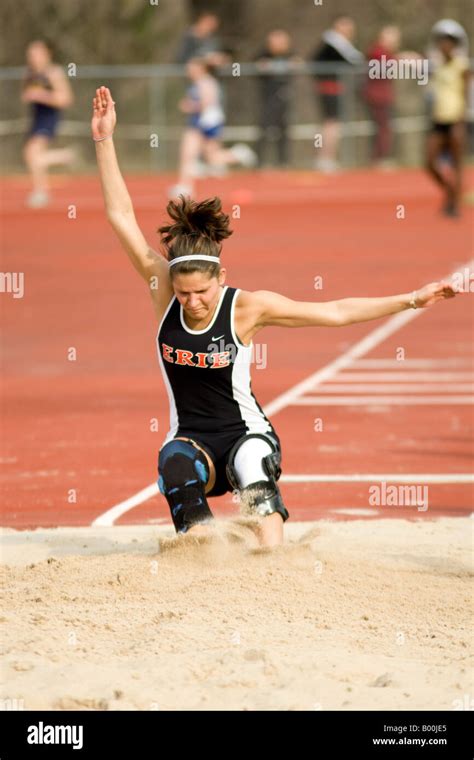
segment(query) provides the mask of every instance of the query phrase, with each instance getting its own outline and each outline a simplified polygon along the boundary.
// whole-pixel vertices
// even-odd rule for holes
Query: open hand
[[[102,86],[96,89],[96,95],[93,99],[93,113],[91,125],[93,139],[97,139],[111,135],[113,133],[116,123],[116,118],[115,105],[109,88]]]
[[[425,308],[433,305],[439,301],[444,299],[453,298],[458,293],[465,292],[460,289],[455,289],[452,284],[446,281],[441,281],[429,284],[416,291],[416,303],[418,308]]]

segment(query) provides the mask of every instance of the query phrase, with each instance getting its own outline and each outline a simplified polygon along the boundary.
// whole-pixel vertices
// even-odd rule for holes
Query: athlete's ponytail
[[[229,216],[223,212],[220,199],[216,197],[198,202],[180,194],[178,201],[170,201],[167,207],[167,212],[173,223],[161,226],[158,230],[169,260],[180,256],[201,254],[206,255],[219,256],[222,248],[221,241],[233,234],[229,227]],[[221,264],[198,259],[194,261],[180,262],[170,268],[170,274],[184,274],[198,271],[208,273],[210,277],[218,275]]]

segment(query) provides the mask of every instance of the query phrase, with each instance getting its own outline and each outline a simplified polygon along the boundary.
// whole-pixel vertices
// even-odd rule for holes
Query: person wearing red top
[[[391,123],[391,118],[395,97],[394,81],[385,77],[379,78],[372,78],[368,77],[365,86],[363,94],[368,107],[376,129],[372,150],[373,161],[377,164],[384,164],[390,159],[393,143],[393,133]],[[390,25],[382,28],[376,40],[368,50],[367,57],[369,61],[378,60],[388,62],[398,57],[397,52],[400,42],[400,32],[397,26]]]

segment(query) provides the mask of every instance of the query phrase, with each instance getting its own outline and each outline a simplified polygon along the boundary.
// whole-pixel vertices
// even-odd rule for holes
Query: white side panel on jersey
[[[231,308],[231,329],[234,342],[238,349],[232,369],[232,388],[234,400],[238,403],[242,418],[245,422],[250,433],[262,433],[271,432],[271,425],[264,418],[251,392],[250,383],[251,379],[250,374],[250,368],[252,356],[253,345],[253,341],[247,346],[243,346],[237,338],[234,326],[234,321],[235,303],[240,289],[237,289],[234,295]]]

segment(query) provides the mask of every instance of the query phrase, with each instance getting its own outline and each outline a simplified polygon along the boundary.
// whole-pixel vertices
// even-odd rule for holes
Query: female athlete
[[[350,298],[320,303],[294,301],[278,293],[262,290],[251,292],[226,285],[226,270],[221,264],[222,243],[231,233],[228,216],[223,213],[218,197],[199,202],[183,197],[168,204],[170,223],[160,227],[166,258],[153,250],[146,241],[136,221],[131,200],[119,168],[113,142],[116,115],[110,89],[100,86],[93,101],[92,131],[108,219],[135,268],[148,284],[158,325],[157,344],[159,361],[170,404],[170,429],[159,451],[158,469],[160,490],[168,502],[176,532],[203,531],[213,518],[207,499],[231,491],[238,495],[242,510],[259,520],[259,540],[264,547],[283,543],[283,523],[289,516],[277,484],[280,475],[281,451],[278,435],[253,394],[250,379],[252,339],[263,327],[338,326],[380,318],[411,308],[427,307],[442,299],[455,296],[453,288],[446,282],[430,283],[416,292],[377,298]]]
[[[31,176],[33,188],[27,200],[27,205],[32,208],[40,208],[49,204],[47,171],[50,165],[71,164],[75,158],[75,150],[68,148],[50,150],[49,145],[55,135],[62,110],[70,106],[73,101],[72,91],[67,78],[60,66],[53,63],[51,50],[48,44],[40,39],[29,44],[26,55],[28,65],[22,88],[22,102],[30,104],[32,122],[23,150],[24,159]]]

